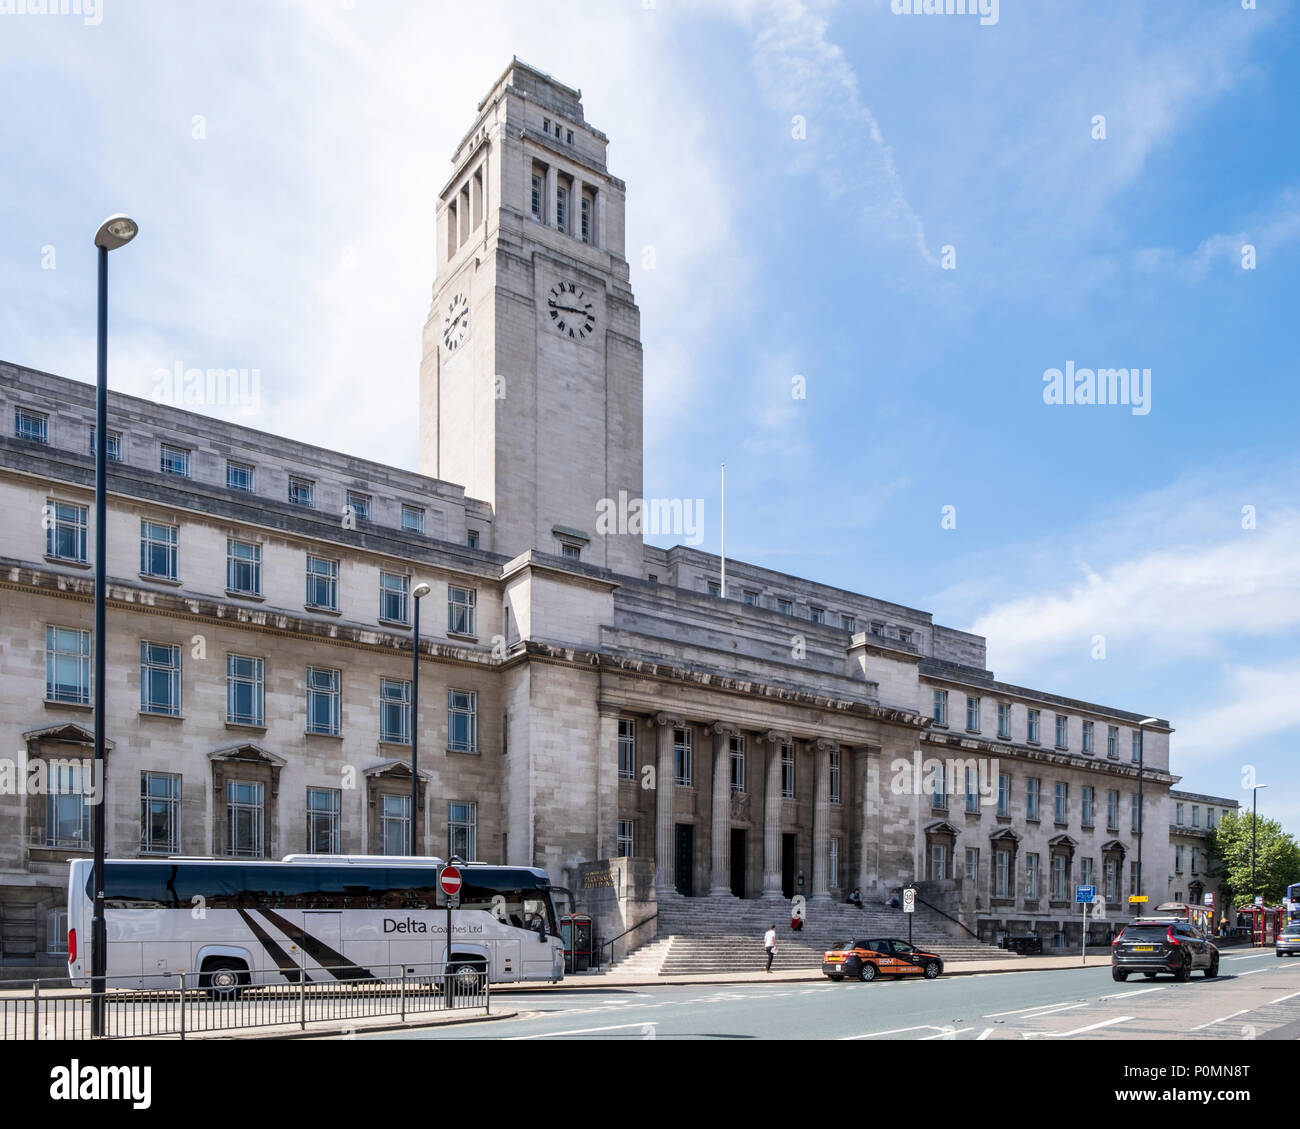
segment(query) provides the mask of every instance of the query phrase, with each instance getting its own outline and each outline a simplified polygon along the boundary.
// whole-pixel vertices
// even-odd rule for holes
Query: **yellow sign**
[[[1148,897],[1144,895],[1130,895],[1128,899],[1130,904],[1137,903],[1145,903],[1148,901]]]

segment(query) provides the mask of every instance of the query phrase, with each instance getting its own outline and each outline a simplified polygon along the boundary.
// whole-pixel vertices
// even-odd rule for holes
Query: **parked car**
[[[1275,941],[1275,955],[1279,958],[1285,956],[1300,955],[1300,922],[1292,922],[1285,925]]]
[[[1202,970],[1206,978],[1217,977],[1219,969],[1219,950],[1209,938],[1187,922],[1171,919],[1138,918],[1125,927],[1112,943],[1112,976],[1115,981],[1124,982],[1131,973],[1141,973],[1148,978],[1153,978],[1160,972],[1170,972],[1178,981],[1187,981],[1194,970]]]
[[[874,980],[878,975],[900,977],[921,977],[932,980],[943,973],[943,958],[937,954],[920,950],[909,943],[898,939],[856,939],[837,943],[823,955],[823,971],[831,980],[837,982],[849,977],[864,981]]]

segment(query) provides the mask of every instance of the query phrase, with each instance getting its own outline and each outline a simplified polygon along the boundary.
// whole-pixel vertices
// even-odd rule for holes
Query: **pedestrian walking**
[[[763,943],[767,953],[767,962],[765,972],[771,973],[773,960],[776,953],[776,933],[775,924],[773,923],[765,934]]]

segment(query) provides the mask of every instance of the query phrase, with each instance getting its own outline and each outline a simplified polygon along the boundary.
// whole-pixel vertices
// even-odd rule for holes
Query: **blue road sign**
[[[1076,887],[1076,904],[1093,904],[1096,900],[1096,887],[1092,885],[1085,886],[1081,885]]]

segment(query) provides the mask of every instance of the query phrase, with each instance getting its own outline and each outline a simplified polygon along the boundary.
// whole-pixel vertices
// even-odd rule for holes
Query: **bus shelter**
[[[1286,921],[1285,910],[1279,907],[1263,907],[1249,906],[1240,911],[1247,919],[1254,948],[1272,946]]]

